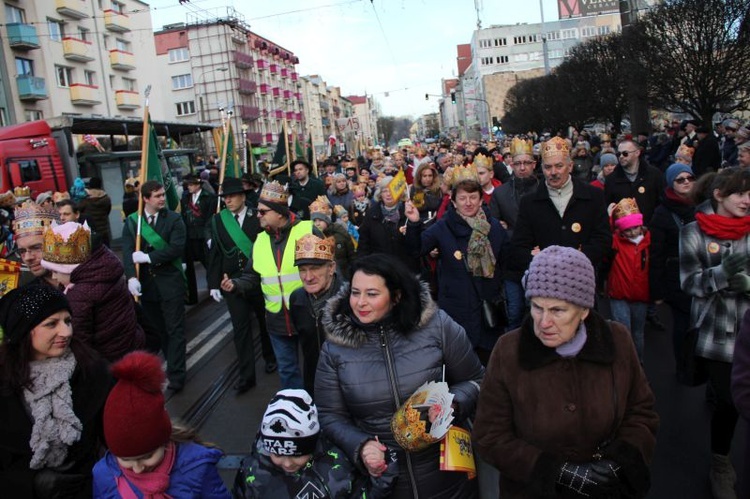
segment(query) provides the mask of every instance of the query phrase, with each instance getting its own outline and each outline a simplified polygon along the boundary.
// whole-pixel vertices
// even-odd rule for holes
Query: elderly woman
[[[106,363],[72,335],[70,307],[65,297],[60,291],[45,285],[33,285],[10,291],[0,301],[0,323],[3,333],[0,349],[0,481],[3,487],[2,497],[31,499],[91,497],[91,471],[100,454],[101,415],[111,383]]]
[[[502,336],[493,352],[481,390],[473,434],[477,453],[500,470],[500,494],[502,498],[591,497],[645,497],[649,487],[649,464],[654,450],[658,417],[654,409],[654,397],[641,367],[629,332],[621,324],[604,320],[594,309],[595,275],[591,261],[577,249],[550,245],[534,257],[525,278],[525,296],[531,303],[531,313],[519,328]]]
[[[398,450],[399,477],[392,498],[459,499],[476,497],[476,481],[469,481],[465,473],[439,472],[440,445],[434,444],[421,451],[408,452],[399,448],[391,429],[391,419],[398,408],[425,382],[445,379],[454,398],[454,424],[462,425],[474,411],[483,369],[464,330],[433,302],[428,291],[401,262],[389,255],[373,255],[356,260],[352,280],[329,303],[322,317],[327,336],[322,348],[315,380],[316,401],[324,434],[347,454],[350,460],[373,476],[379,476],[385,469],[385,451],[389,448]]]

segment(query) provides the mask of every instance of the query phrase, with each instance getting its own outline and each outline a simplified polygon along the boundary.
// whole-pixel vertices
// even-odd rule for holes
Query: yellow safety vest
[[[269,234],[265,231],[259,234],[253,248],[253,268],[261,277],[261,287],[264,297],[266,311],[273,313],[279,313],[282,309],[282,301],[289,309],[289,298],[293,291],[303,286],[297,267],[294,265],[296,241],[306,234],[312,233],[312,221],[301,221],[292,227],[283,253],[280,271],[277,266]]]

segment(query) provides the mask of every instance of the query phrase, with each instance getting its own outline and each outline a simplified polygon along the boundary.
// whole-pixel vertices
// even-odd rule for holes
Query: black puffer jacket
[[[323,431],[332,442],[345,451],[351,461],[363,469],[359,453],[363,445],[376,437],[385,445],[399,450],[399,477],[392,498],[470,498],[476,496],[476,483],[467,480],[466,473],[439,472],[439,445],[435,444],[422,452],[407,453],[398,446],[391,431],[390,421],[399,406],[426,381],[440,381],[444,363],[446,379],[458,405],[453,423],[461,426],[474,411],[484,370],[475,354],[464,330],[431,300],[428,287],[423,285],[420,299],[423,305],[420,321],[415,329],[407,334],[397,332],[385,322],[364,326],[359,325],[349,314],[343,313],[350,289],[346,285],[329,303],[324,312],[323,323],[327,331],[327,340],[321,351],[315,383],[316,402]],[[401,299],[419,299],[414,296]]]

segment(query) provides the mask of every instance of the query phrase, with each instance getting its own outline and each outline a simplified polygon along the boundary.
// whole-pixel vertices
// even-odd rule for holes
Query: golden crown
[[[678,148],[676,152],[675,157],[682,157],[689,160],[692,160],[695,150],[694,148],[689,146],[685,144],[681,144]]]
[[[541,150],[542,159],[545,159],[551,156],[558,155],[570,156],[570,145],[565,139],[558,137],[554,137],[542,143]]]
[[[459,166],[453,168],[452,173],[451,185],[455,185],[460,182],[470,180],[478,183],[478,177],[475,164],[471,164],[465,167]]]
[[[55,229],[63,226],[51,225],[45,231],[43,245],[43,260],[53,263],[64,264],[79,264],[84,262],[91,256],[91,249],[90,232],[87,225],[80,225],[67,239],[61,234],[56,233]]]
[[[295,248],[295,260],[312,259],[317,260],[334,261],[335,245],[335,240],[331,237],[322,239],[311,233],[303,236],[296,241]]]
[[[493,161],[491,157],[483,155],[481,153],[474,156],[473,161],[473,166],[476,168],[483,167],[490,170],[492,169]]]
[[[21,205],[15,208],[14,213],[15,218],[14,225],[14,230],[17,238],[33,235],[40,235],[44,234],[45,228],[49,226],[58,219],[58,213],[54,207],[44,207],[32,201],[28,200]]]
[[[15,196],[20,197],[30,197],[31,193],[30,188],[27,186],[21,186],[19,187],[15,187],[13,192]]]
[[[288,203],[289,193],[286,185],[282,185],[276,180],[264,183],[259,198],[260,202],[270,202],[284,205]]]
[[[613,211],[613,219],[617,220],[626,216],[634,214],[639,214],[640,212],[635,198],[624,198],[619,202],[618,202]]]
[[[520,155],[533,155],[533,141],[529,139],[522,139],[518,137],[514,137],[511,143],[510,152],[513,157]]]
[[[326,196],[320,195],[309,205],[309,209],[310,213],[324,213],[329,216],[332,214],[332,209],[329,201]]]

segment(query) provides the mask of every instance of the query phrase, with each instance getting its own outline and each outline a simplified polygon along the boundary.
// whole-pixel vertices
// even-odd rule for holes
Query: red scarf
[[[669,200],[685,205],[692,205],[694,204],[690,197],[679,196],[673,189],[669,187],[665,189],[665,197]]]
[[[166,492],[170,483],[170,474],[175,460],[176,452],[175,443],[169,442],[166,447],[163,460],[153,470],[143,473],[136,473],[129,469],[121,468],[123,475],[127,480],[117,480],[117,485],[118,491],[123,498],[128,499],[136,497],[131,488],[132,486],[142,493],[144,499],[173,499]]]
[[[706,234],[721,240],[738,240],[750,233],[750,216],[738,217],[728,217],[716,214],[709,214],[698,212],[696,215],[696,220],[701,230]]]

